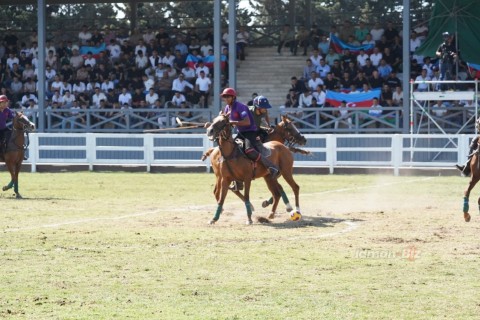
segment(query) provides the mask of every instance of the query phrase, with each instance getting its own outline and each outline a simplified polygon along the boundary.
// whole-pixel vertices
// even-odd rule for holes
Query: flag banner
[[[186,64],[190,67],[194,69],[195,69],[198,62],[201,59],[209,69],[212,69],[214,65],[214,59],[215,59],[213,55],[207,56],[203,58],[200,58],[190,54],[189,53],[186,59]],[[226,57],[225,55],[221,55],[221,60],[220,65],[222,70],[224,70],[226,65]]]
[[[81,46],[79,51],[80,55],[81,55],[85,57],[89,51],[90,52],[91,52],[94,58],[99,58],[100,56],[99,57],[100,52],[102,52],[106,50],[106,46],[105,43],[103,43],[99,46]]]
[[[360,50],[364,50],[366,54],[371,54],[373,51],[374,45],[372,44],[356,46],[350,45],[344,42],[333,34],[330,34],[330,48],[333,48],[335,52],[341,54],[345,49],[349,49],[352,54],[359,54]]]
[[[340,106],[342,101],[346,101],[348,107],[370,107],[373,103],[373,98],[380,98],[381,90],[379,89],[375,89],[367,92],[351,93],[347,93],[339,92],[328,90],[326,92],[326,102],[330,104],[331,106],[336,107]]]
[[[470,63],[467,62],[468,69],[471,76],[475,79],[480,79],[480,64],[476,64]]]

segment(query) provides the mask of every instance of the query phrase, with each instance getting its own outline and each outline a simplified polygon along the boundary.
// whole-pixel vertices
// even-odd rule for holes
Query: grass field
[[[0,233],[0,318],[15,319],[476,319],[480,316],[479,245],[480,218],[475,203],[480,191],[473,189],[471,205],[472,222],[464,223],[462,211],[462,194],[468,180],[460,177],[401,177],[370,175],[296,175],[296,179],[301,188],[302,221],[290,222],[282,204],[280,214],[272,223],[247,226],[244,206],[233,194],[229,195],[220,221],[214,227],[207,224],[217,208],[212,194],[214,179],[212,174],[84,173],[22,173],[20,190],[25,199],[16,201],[8,191],[1,194]],[[256,209],[254,216],[268,216],[268,210],[261,208],[261,201],[268,195],[263,181],[254,182],[252,202]],[[289,196],[294,199],[287,185],[281,180]],[[5,172],[0,177],[4,183],[8,179]]]

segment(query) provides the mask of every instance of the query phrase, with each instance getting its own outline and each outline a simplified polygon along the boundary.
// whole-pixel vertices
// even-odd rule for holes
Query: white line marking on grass
[[[411,180],[409,181],[401,181],[385,183],[377,184],[373,184],[369,185],[338,189],[328,190],[319,192],[309,193],[302,193],[299,195],[304,196],[309,196],[323,194],[342,192],[356,190],[373,188],[374,187],[381,187],[394,185],[398,184],[411,183],[430,180],[436,178],[434,177],[426,177],[424,178]]]
[[[189,206],[182,208],[172,209],[174,208],[165,209],[161,210],[161,209],[139,213],[118,216],[108,217],[90,218],[63,222],[18,228],[11,228],[3,230],[3,232],[14,232],[25,231],[43,228],[55,228],[63,226],[87,223],[99,221],[110,221],[126,219],[164,212],[169,212],[176,211],[181,212],[187,210],[197,210],[209,208],[212,206],[207,205],[203,206]],[[413,180],[378,184],[363,186],[330,190],[312,193],[302,193],[301,196],[308,196],[348,191],[362,189],[366,189],[374,187],[396,185],[394,184],[410,183],[434,179],[436,177],[427,177]],[[348,226],[347,228],[340,231],[311,237],[298,237],[302,239],[313,238],[320,238],[334,236],[344,233],[350,232],[359,227],[359,224],[351,221],[344,221]]]

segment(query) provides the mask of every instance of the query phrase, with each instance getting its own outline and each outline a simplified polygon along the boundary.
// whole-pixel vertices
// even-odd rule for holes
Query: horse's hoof
[[[470,214],[467,212],[463,214],[465,215],[464,216],[465,222],[470,222],[471,218]]]
[[[262,203],[262,208],[264,208],[268,207],[270,203],[269,202],[268,200],[264,200]]]
[[[7,186],[3,186],[2,189],[2,191],[7,191],[8,190]]]
[[[268,216],[268,219],[274,219],[275,217],[275,213],[273,212],[269,214],[271,215]]]
[[[209,223],[210,225],[214,225],[217,221],[218,220],[214,220],[212,219]]]
[[[23,198],[20,194],[16,194],[16,199],[23,199]]]
[[[250,219],[246,221],[246,225],[252,225],[253,223],[254,222]]]

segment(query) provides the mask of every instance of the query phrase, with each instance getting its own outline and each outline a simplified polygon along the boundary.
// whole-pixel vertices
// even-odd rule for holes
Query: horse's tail
[[[292,146],[288,146],[289,150],[293,153],[299,153],[305,155],[312,155],[312,151],[311,153],[310,151],[299,148],[294,147]]]
[[[207,157],[211,156],[210,155],[214,150],[214,148],[210,148],[202,155],[201,160],[204,161]]]

